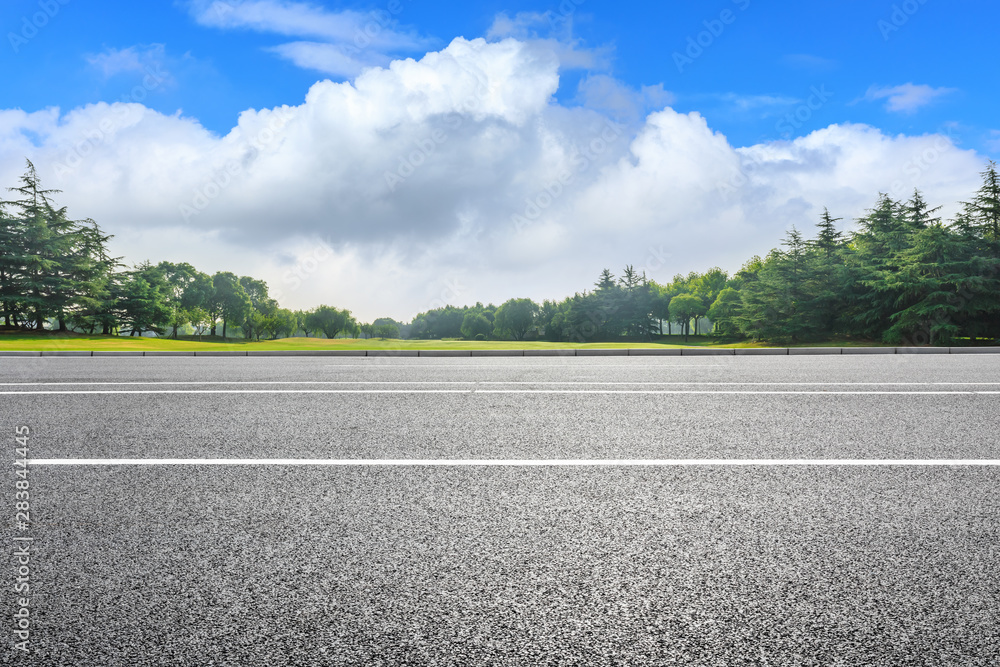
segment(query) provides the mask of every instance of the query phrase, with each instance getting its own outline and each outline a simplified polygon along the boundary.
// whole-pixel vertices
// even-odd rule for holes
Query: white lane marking
[[[572,385],[605,386],[998,386],[1000,382],[735,382],[713,381],[671,381],[667,382],[647,381],[533,381],[529,380],[493,381],[467,380],[423,381],[320,380],[320,381],[163,381],[83,382],[66,381],[54,382],[0,382],[0,386],[20,387],[45,386],[139,386],[162,385],[205,386],[230,385],[451,385],[543,385],[547,386]]]
[[[703,395],[891,395],[903,396],[924,395],[1000,395],[1000,391],[947,390],[933,391],[882,391],[878,390],[842,391],[780,390],[702,390],[586,389],[576,390],[566,389],[471,389],[218,389],[88,390],[42,390],[0,391],[0,395],[66,395],[71,394],[88,395],[111,394],[470,394],[562,394],[566,395],[581,394],[607,395],[618,394],[654,394],[671,395],[680,394]]]
[[[722,466],[730,467],[771,466],[855,466],[860,467],[895,466],[1000,466],[1000,460],[990,459],[192,459],[110,459],[59,458],[55,459],[29,459],[29,465],[73,466],[92,465],[110,466],[122,465],[172,466],[177,465],[202,466],[233,466],[238,465],[371,467],[376,466],[402,467],[439,466],[468,467],[536,467],[559,466],[586,467],[634,467],[643,466],[666,467]]]

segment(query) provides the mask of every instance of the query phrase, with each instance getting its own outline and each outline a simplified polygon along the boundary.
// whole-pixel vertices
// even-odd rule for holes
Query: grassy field
[[[188,350],[318,350],[325,349],[352,350],[375,350],[380,349],[403,350],[537,349],[604,348],[708,347],[770,347],[771,345],[742,341],[722,340],[706,336],[691,336],[685,345],[683,336],[666,336],[657,338],[654,342],[555,343],[544,341],[503,341],[415,340],[294,338],[255,342],[232,338],[206,337],[199,341],[196,337],[181,337],[177,340],[164,338],[126,337],[49,332],[0,333],[0,350],[36,351],[41,350],[118,350],[127,351]],[[839,340],[804,345],[815,347],[877,346],[882,344],[868,341],[849,341]]]

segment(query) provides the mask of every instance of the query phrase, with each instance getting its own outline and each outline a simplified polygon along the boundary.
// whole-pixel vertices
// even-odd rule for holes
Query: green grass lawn
[[[322,350],[328,349],[347,350],[443,350],[530,349],[619,348],[697,347],[771,347],[772,345],[742,341],[725,340],[706,336],[691,336],[685,345],[683,336],[660,336],[653,342],[556,343],[544,341],[504,341],[414,340],[294,338],[255,342],[238,339],[205,336],[201,341],[194,337],[182,336],[178,339],[97,335],[50,332],[0,332],[0,350],[36,351],[41,350],[96,350],[146,351],[169,350],[189,351],[206,350]],[[873,342],[836,340],[802,345],[815,347],[878,346],[882,344]]]

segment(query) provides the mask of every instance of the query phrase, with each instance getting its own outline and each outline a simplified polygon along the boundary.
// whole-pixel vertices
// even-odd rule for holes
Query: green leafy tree
[[[671,299],[669,303],[669,312],[672,319],[682,325],[685,338],[686,343],[690,332],[690,323],[694,318],[705,314],[705,306],[702,299],[692,294],[679,294]]]
[[[353,328],[355,322],[349,310],[342,310],[326,305],[321,305],[312,312],[309,316],[310,326],[312,330],[322,331],[327,338],[334,339],[342,332]]]
[[[522,341],[534,325],[539,311],[538,305],[530,299],[526,298],[510,299],[498,308],[495,315],[494,330],[503,335],[507,335],[518,341]]]
[[[238,323],[244,322],[253,305],[250,299],[236,275],[229,272],[218,272],[213,277],[213,295],[210,305],[210,316],[223,321],[222,337],[227,338],[227,330],[229,322]],[[215,330],[213,325],[212,335],[214,335]]]
[[[394,339],[399,337],[399,329],[397,325],[390,323],[385,323],[383,324],[375,325],[373,328],[373,332],[375,336],[381,339]]]
[[[472,340],[476,338],[480,334],[487,338],[492,332],[493,328],[493,324],[486,316],[481,313],[475,312],[467,312],[464,317],[461,328],[461,332],[464,338]]]

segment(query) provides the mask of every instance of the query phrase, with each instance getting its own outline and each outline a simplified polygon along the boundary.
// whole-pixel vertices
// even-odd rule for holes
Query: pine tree
[[[810,242],[810,245],[819,249],[828,257],[832,257],[833,253],[838,249],[843,239],[843,234],[836,227],[835,223],[843,219],[840,218],[833,218],[827,208],[824,209],[820,222],[816,225],[819,230],[816,240]]]

